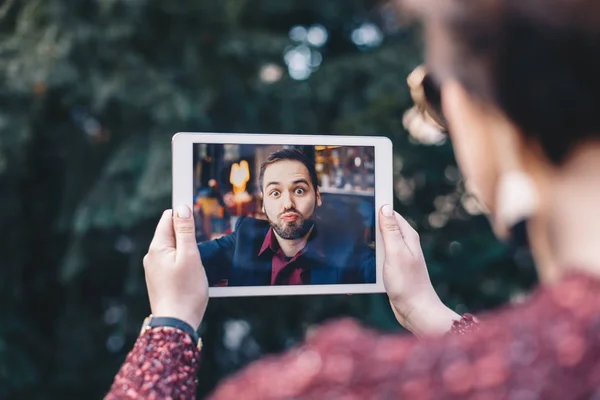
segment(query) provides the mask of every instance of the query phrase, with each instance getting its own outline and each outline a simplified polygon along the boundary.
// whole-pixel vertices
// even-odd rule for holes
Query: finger
[[[406,251],[409,250],[405,242],[400,226],[390,205],[387,204],[380,208],[380,218],[379,220],[380,228],[384,244],[386,256],[389,255],[393,257],[398,257]]]
[[[194,218],[192,216],[191,210],[187,205],[182,205],[178,207],[173,220],[177,253],[188,253],[191,251],[198,251],[197,246]]]
[[[407,83],[410,88],[415,88],[421,85],[426,74],[426,70],[424,66],[425,65],[419,65],[411,72],[407,78]]]
[[[156,250],[164,248],[175,248],[175,239],[173,231],[172,210],[169,209],[164,211],[160,220],[156,228],[155,233],[150,245],[150,250]]]
[[[401,234],[405,243],[412,254],[417,254],[420,247],[420,242],[419,235],[413,227],[409,223],[406,219],[399,214],[400,213],[395,212],[395,219],[401,232]]]

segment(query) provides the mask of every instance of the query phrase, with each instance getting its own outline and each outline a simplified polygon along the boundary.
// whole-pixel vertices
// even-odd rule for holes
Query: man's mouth
[[[299,215],[294,213],[288,213],[286,214],[285,214],[281,217],[282,221],[287,222],[293,222],[299,219]]]

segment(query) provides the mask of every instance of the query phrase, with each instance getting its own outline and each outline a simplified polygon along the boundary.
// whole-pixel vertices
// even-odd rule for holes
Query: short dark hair
[[[575,148],[587,140],[600,140],[600,4],[594,0],[565,1],[561,0],[494,0],[478,1],[430,0],[418,3],[419,8],[428,28],[442,28],[431,40],[441,41],[435,48],[443,50],[449,56],[434,65],[427,66],[443,81],[447,76],[457,79],[472,96],[496,106],[518,126],[526,137],[536,140],[548,159],[555,164],[563,163]]]
[[[318,178],[315,165],[315,161],[309,157],[301,150],[297,148],[284,148],[271,153],[265,161],[261,165],[259,175],[259,182],[261,193],[263,190],[263,181],[266,168],[270,165],[277,162],[287,160],[297,161],[303,164],[307,168],[311,182],[316,193],[318,189]]]

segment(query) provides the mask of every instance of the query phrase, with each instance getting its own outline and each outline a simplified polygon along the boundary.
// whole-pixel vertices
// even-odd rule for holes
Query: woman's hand
[[[400,324],[418,336],[443,334],[449,331],[454,320],[459,320],[460,316],[444,305],[439,298],[431,283],[422,251],[418,234],[403,217],[393,211],[391,205],[384,205],[380,211],[380,229],[382,234],[385,250],[383,273],[384,284],[394,313]]]
[[[208,303],[208,281],[201,260],[196,240],[194,221],[191,211],[188,206],[180,206],[175,216],[170,209],[164,212],[159,222],[148,252],[143,261],[151,309],[153,316],[177,318],[186,322],[196,330],[201,322]]]

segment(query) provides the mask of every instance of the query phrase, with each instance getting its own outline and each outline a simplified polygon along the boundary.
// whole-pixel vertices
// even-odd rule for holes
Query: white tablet
[[[274,134],[197,133],[184,132],[175,134],[172,140],[173,208],[185,203],[194,210],[197,241],[209,282],[209,296],[214,297],[285,295],[373,293],[384,292],[382,273],[384,249],[378,226],[378,211],[383,204],[393,204],[392,142],[386,137],[374,137]]]

